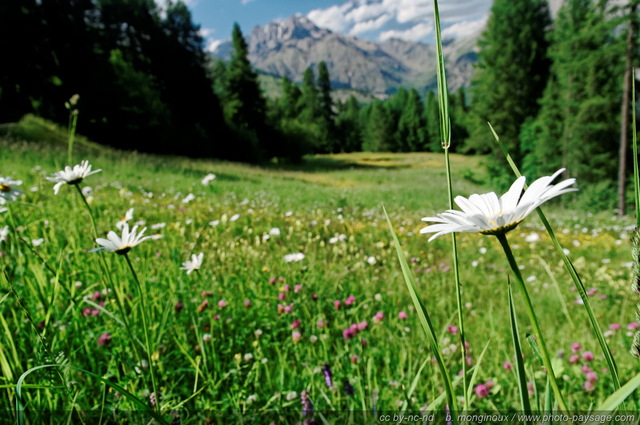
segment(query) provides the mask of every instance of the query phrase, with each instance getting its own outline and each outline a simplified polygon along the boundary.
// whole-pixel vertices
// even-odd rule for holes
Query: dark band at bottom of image
[[[237,423],[266,424],[298,424],[302,425],[323,424],[373,424],[394,423],[473,424],[492,424],[497,423],[514,424],[637,424],[640,420],[640,411],[574,411],[570,412],[552,411],[537,411],[527,412],[514,410],[508,411],[463,411],[455,413],[455,418],[448,410],[428,411],[371,411],[355,410],[315,411],[306,409],[258,410],[232,411],[224,410],[189,411],[177,410],[159,413],[155,411],[93,410],[89,411],[75,410],[35,410],[27,409],[21,412],[11,411],[0,412],[0,425],[9,424],[51,424],[74,423],[78,421],[105,424],[124,424],[135,423],[180,425],[185,424],[228,424]]]

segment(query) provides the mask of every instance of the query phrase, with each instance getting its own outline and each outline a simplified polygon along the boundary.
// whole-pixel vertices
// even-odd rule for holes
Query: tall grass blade
[[[556,379],[554,370],[551,360],[539,323],[534,307],[518,266],[505,234],[501,233],[496,236],[502,247],[510,265],[511,269],[515,276],[517,284],[522,296],[530,323],[533,329],[540,355],[550,381],[555,397],[560,409],[564,412],[569,411]]]
[[[452,177],[449,153],[449,149],[451,144],[451,122],[448,107],[448,91],[443,51],[438,1],[434,0],[434,18],[436,38],[437,66],[437,76],[439,107],[440,126],[441,134],[441,145],[444,150],[447,181],[447,186],[449,202],[449,209],[454,209],[453,200]],[[456,235],[451,233],[454,276],[456,288],[456,298],[458,318],[459,334],[461,349],[461,360],[463,371],[463,389],[465,408],[468,408],[470,399],[468,395],[467,375],[468,371],[466,362],[467,352],[465,340],[465,330],[462,304],[462,299]]]
[[[597,411],[612,411],[618,408],[625,400],[628,396],[635,392],[638,387],[640,387],[640,374],[638,374],[619,389],[608,397],[603,403],[598,406]]]
[[[632,139],[633,155],[634,177],[634,191],[635,197],[636,219],[636,226],[640,228],[640,179],[638,163],[637,131],[636,112],[635,83],[635,67],[632,70],[632,91],[631,89],[632,97]]]
[[[510,317],[511,330],[514,349],[519,390],[522,409],[526,415],[531,413],[531,408],[528,393],[527,382],[523,357],[520,343],[520,339],[515,311],[511,284],[509,281],[508,289],[508,293]]]
[[[483,350],[478,358],[471,377],[469,381],[469,386],[467,390],[467,399],[471,399],[472,390],[475,384],[482,360],[489,346],[491,341],[488,341]],[[465,410],[470,410],[471,406],[469,405],[465,405]]]
[[[451,137],[450,130],[450,117],[448,109],[448,90],[447,86],[441,33],[438,1],[434,0],[434,16],[436,40],[437,66],[437,81],[439,97],[440,117],[440,123],[442,142],[442,146],[446,151],[450,146]]]
[[[580,296],[589,318],[593,330],[598,340],[600,346],[604,354],[612,380],[616,389],[620,388],[620,383],[616,363],[602,332],[599,324],[591,306],[586,290],[578,274],[569,258],[565,253],[541,208],[537,208],[537,212],[556,249],[561,257],[566,268],[569,273]],[[490,123],[488,123],[492,133],[517,178],[522,175],[502,142]]]
[[[25,425],[24,412],[25,407],[24,405],[22,395],[23,383],[27,376],[36,371],[41,369],[63,367],[83,373],[96,379],[108,386],[116,390],[139,407],[147,414],[152,417],[161,424],[165,425],[169,425],[162,416],[149,408],[144,402],[121,386],[110,381],[98,375],[78,367],[66,365],[52,364],[47,364],[34,367],[28,370],[21,375],[16,385],[16,407],[18,414],[18,425]]]
[[[444,382],[444,387],[451,415],[452,423],[457,423],[456,413],[458,412],[456,400],[450,375],[446,367],[438,344],[437,335],[432,323],[430,316],[424,304],[418,295],[415,280],[408,264],[407,260],[386,210],[383,205],[383,210],[387,221],[400,263],[404,279],[415,307],[424,332],[431,346],[431,348]]]

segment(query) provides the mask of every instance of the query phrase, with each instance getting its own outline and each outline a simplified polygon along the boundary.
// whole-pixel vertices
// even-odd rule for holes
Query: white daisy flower
[[[15,201],[23,192],[16,187],[17,186],[22,185],[22,181],[18,180],[14,180],[9,177],[4,177],[0,176],[0,205],[10,202]]]
[[[239,219],[240,218],[240,214],[235,214],[228,219],[230,220],[228,221],[233,222]]]
[[[269,235],[274,236],[278,236],[282,233],[281,232],[279,228],[273,228],[269,230]]]
[[[206,186],[207,185],[216,178],[216,175],[211,173],[209,173],[202,179],[201,184]]]
[[[90,175],[103,171],[100,169],[92,171],[92,167],[86,159],[79,164],[74,165],[73,168],[67,166],[61,171],[56,172],[50,177],[46,177],[46,179],[56,183],[53,188],[55,194],[57,195],[60,188],[63,184],[76,185],[83,181],[83,179]]]
[[[500,198],[493,192],[482,194],[471,195],[468,199],[461,196],[456,197],[455,202],[463,211],[449,210],[436,216],[423,218],[422,221],[438,223],[423,228],[420,233],[436,233],[428,240],[431,241],[441,235],[456,232],[466,232],[493,235],[503,234],[513,229],[541,204],[564,193],[575,191],[578,189],[567,187],[575,183],[575,179],[567,179],[555,185],[550,184],[565,169],[560,169],[551,176],[542,177],[533,182],[526,191],[522,193],[526,179],[523,175],[514,182],[508,192]]]
[[[179,268],[182,270],[186,270],[186,273],[189,274],[194,271],[199,270],[202,264],[203,258],[203,254],[201,251],[201,253],[197,255],[193,254],[191,256],[191,261],[187,260],[187,261],[183,263],[183,267]]]
[[[107,239],[97,238],[95,242],[102,246],[100,247],[92,249],[89,252],[104,251],[114,252],[121,255],[128,253],[132,248],[149,239],[158,239],[162,237],[162,235],[143,236],[143,235],[147,228],[143,228],[138,234],[137,230],[138,226],[134,226],[130,232],[128,223],[123,223],[122,236],[118,236],[115,232],[111,231],[107,234]]]
[[[119,221],[115,224],[117,229],[122,230],[124,226],[128,221],[133,219],[133,216],[134,208],[130,208],[125,214],[125,216]]]
[[[368,264],[372,265],[376,264],[376,258],[373,256],[369,256],[366,260]]]
[[[195,199],[195,196],[191,193],[189,193],[183,200],[182,198],[182,203],[186,204]]]
[[[286,255],[285,256],[284,258],[286,262],[296,262],[300,261],[305,258],[305,255],[302,253],[295,253]]]
[[[8,239],[9,231],[9,227],[7,226],[3,226],[5,227],[0,228],[0,243],[4,242]]]

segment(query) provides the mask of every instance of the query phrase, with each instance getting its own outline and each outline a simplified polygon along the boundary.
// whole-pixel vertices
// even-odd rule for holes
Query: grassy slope
[[[446,337],[445,326],[453,323],[455,304],[451,282],[449,241],[445,238],[429,243],[419,233],[421,217],[446,209],[445,178],[440,154],[354,154],[311,157],[302,167],[266,168],[214,161],[165,158],[79,146],[75,157],[88,159],[103,172],[88,178],[100,234],[110,230],[128,208],[135,207],[134,221],[143,218],[148,224],[165,223],[162,241],[149,241],[134,250],[138,270],[149,292],[146,303],[155,322],[152,333],[157,341],[161,384],[171,407],[190,396],[196,379],[204,390],[184,407],[192,409],[244,408],[248,395],[257,394],[257,405],[278,409],[299,406],[299,399],[289,402],[273,394],[309,389],[318,409],[371,408],[372,390],[378,390],[377,408],[391,410],[405,397],[398,383],[409,387],[425,354],[415,321],[379,206],[385,203],[409,256],[426,304],[433,310],[436,325]],[[84,252],[92,246],[87,215],[68,186],[56,197],[44,177],[63,166],[66,145],[18,142],[0,139],[0,174],[24,180],[25,196],[14,211],[25,239],[45,238],[38,252],[48,261],[60,264],[64,285],[80,280],[84,285],[72,291],[77,298],[105,288],[96,258]],[[572,286],[536,219],[529,220],[509,235],[538,309],[550,348],[567,352],[561,363],[570,402],[585,408],[606,396],[611,384],[603,372],[593,394],[580,390],[585,378],[577,365],[568,365],[569,345],[576,341],[597,354],[592,367],[599,372],[604,365]],[[28,256],[18,261],[11,251],[0,260],[16,277],[15,284],[37,323],[50,311],[57,321],[48,328],[55,351],[64,351],[72,363],[127,383],[135,394],[144,394],[144,384],[130,371],[131,353],[126,334],[107,315],[85,318],[60,291],[49,304],[50,288],[38,263]],[[627,291],[629,251],[623,222],[613,221],[607,213],[595,217],[555,209],[551,219],[588,287],[597,288],[593,306],[603,324],[622,323],[623,329],[610,337],[625,382],[637,365],[625,352],[631,340],[623,328],[633,320],[635,301]],[[491,341],[478,378],[498,382],[489,400],[501,409],[517,405],[514,377],[501,366],[512,358],[506,307],[506,264],[494,239],[478,235],[460,235],[462,281],[470,319],[468,338],[474,358]],[[21,319],[20,310],[11,298],[0,304],[11,333],[25,336],[18,341],[5,332],[0,342],[19,355],[9,360],[3,375],[10,378],[43,361],[33,329]],[[288,285],[303,284],[302,293],[286,295],[295,305],[293,315],[275,313],[280,286],[267,284],[270,277],[282,276]],[[417,407],[433,401],[439,392],[436,371],[428,365],[414,395]],[[348,398],[340,389],[328,391],[316,367],[330,361],[339,387],[346,378],[356,387],[356,395]],[[453,155],[454,176],[473,175],[473,181],[485,178],[478,159]],[[342,339],[342,329],[361,320],[369,321],[366,350],[358,341]],[[199,274],[186,276],[178,267],[190,254],[205,251],[205,264]],[[125,293],[130,279],[118,258],[107,258]],[[461,194],[483,191],[483,187],[456,177],[454,191]],[[98,388],[88,390],[78,401],[85,406],[100,404],[102,394]],[[292,345],[290,325],[294,318],[301,319],[303,340]],[[95,341],[103,331],[112,333],[114,343],[106,349],[96,347]],[[334,310],[333,300],[344,300],[350,294],[358,299],[353,308]],[[285,264],[283,255],[303,251],[307,257],[300,263]],[[197,313],[204,290],[213,292],[210,309]],[[539,366],[528,347],[524,350],[533,375],[540,379]],[[237,360],[237,354],[253,353],[255,360],[268,359],[268,365]],[[67,405],[62,393],[44,398],[56,406]],[[460,368],[457,354],[448,354],[447,360],[454,373]],[[554,273],[562,298],[541,263],[545,261]],[[171,307],[178,300],[185,302],[185,312],[175,316]],[[206,188],[199,181],[210,171],[218,177]],[[371,318],[377,310],[386,314],[382,324],[374,325]],[[474,407],[493,409],[488,400],[473,399]],[[282,236],[263,239],[273,226],[281,229]],[[201,341],[205,331],[214,335],[210,346]],[[539,242],[524,241],[534,231],[542,236]],[[396,318],[400,309],[410,312],[406,322]],[[519,316],[522,334],[527,333],[526,316]],[[258,327],[266,333],[258,342],[252,333]],[[221,297],[230,304],[225,310],[215,307]],[[330,243],[338,234],[346,234],[346,242]],[[5,391],[1,404],[12,400],[11,390]],[[317,329],[316,320],[330,321],[328,327]],[[253,301],[250,311],[241,306],[244,298]],[[190,192],[197,197],[188,204],[181,201]],[[200,376],[192,367],[200,355]],[[310,293],[320,294],[317,302],[310,301]],[[308,342],[311,335],[320,337],[319,343]],[[361,358],[356,365],[350,360],[355,353]],[[373,266],[365,260],[372,255],[377,259]],[[220,219],[216,228],[208,223]]]

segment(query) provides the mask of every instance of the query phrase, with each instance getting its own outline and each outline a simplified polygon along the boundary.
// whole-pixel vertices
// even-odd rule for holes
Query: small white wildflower
[[[193,254],[192,254],[190,262],[188,259],[187,261],[183,263],[183,267],[180,268],[180,270],[186,270],[187,275],[194,271],[199,270],[202,264],[203,258],[203,254],[202,252],[197,255]]]
[[[203,340],[203,342],[207,342],[211,340],[212,339],[212,335],[209,333],[205,333],[202,338]]]
[[[240,214],[235,214],[229,218],[230,223],[231,222],[234,222],[240,218]]]
[[[121,220],[116,223],[116,227],[118,230],[122,230],[125,224],[129,221],[133,219],[134,208],[130,208],[125,214],[125,215]]]
[[[209,173],[201,180],[201,184],[206,186],[207,185],[216,178],[216,175],[211,173]]]
[[[162,223],[153,224],[151,227],[152,230],[156,230],[161,229],[166,227],[166,223],[162,222]]]
[[[11,202],[16,200],[23,192],[15,187],[23,184],[21,180],[14,180],[9,177],[4,177],[0,176],[0,197],[2,201],[0,205],[4,204],[6,202]]]
[[[183,198],[181,202],[184,204],[188,203],[193,200],[195,199],[195,195],[194,195],[191,193],[190,193],[184,198]]]
[[[251,362],[249,361],[253,360],[253,356],[254,357],[252,353],[246,353],[244,356],[245,363],[246,362]]]
[[[83,179],[102,170],[97,170],[91,171],[92,167],[86,159],[79,164],[73,166],[73,168],[67,166],[61,171],[56,172],[50,177],[46,177],[46,179],[56,183],[53,188],[55,194],[57,195],[60,188],[63,184],[72,185],[77,185],[83,181]]]
[[[534,243],[539,241],[540,240],[540,236],[538,233],[532,232],[525,238],[525,241],[529,243]]]
[[[0,243],[4,242],[8,239],[9,231],[9,227],[7,226],[3,226],[5,227],[0,228]]]
[[[209,221],[209,225],[213,227],[216,227],[220,222],[220,220],[215,220],[210,222]]]
[[[37,238],[39,239],[34,239],[31,241],[33,246],[36,247],[40,246],[44,241],[44,239],[42,238]]]
[[[297,392],[293,391],[290,391],[286,396],[286,400],[290,401],[296,399],[298,396]]]
[[[270,228],[269,235],[272,236],[278,236],[282,233],[281,232],[279,228],[272,228],[271,230]]]
[[[367,261],[368,264],[372,265],[376,264],[376,258],[373,256],[369,256],[366,261]]]
[[[115,232],[111,231],[107,234],[107,239],[97,238],[95,242],[102,246],[89,251],[94,252],[103,250],[123,255],[130,251],[134,247],[143,242],[149,239],[158,239],[162,237],[162,235],[142,236],[146,230],[144,227],[138,234],[136,225],[129,231],[129,226],[125,221],[122,231],[122,235],[118,236]]]
[[[298,262],[304,259],[305,257],[306,256],[302,253],[294,253],[292,254],[286,254],[284,258],[285,262]]]

